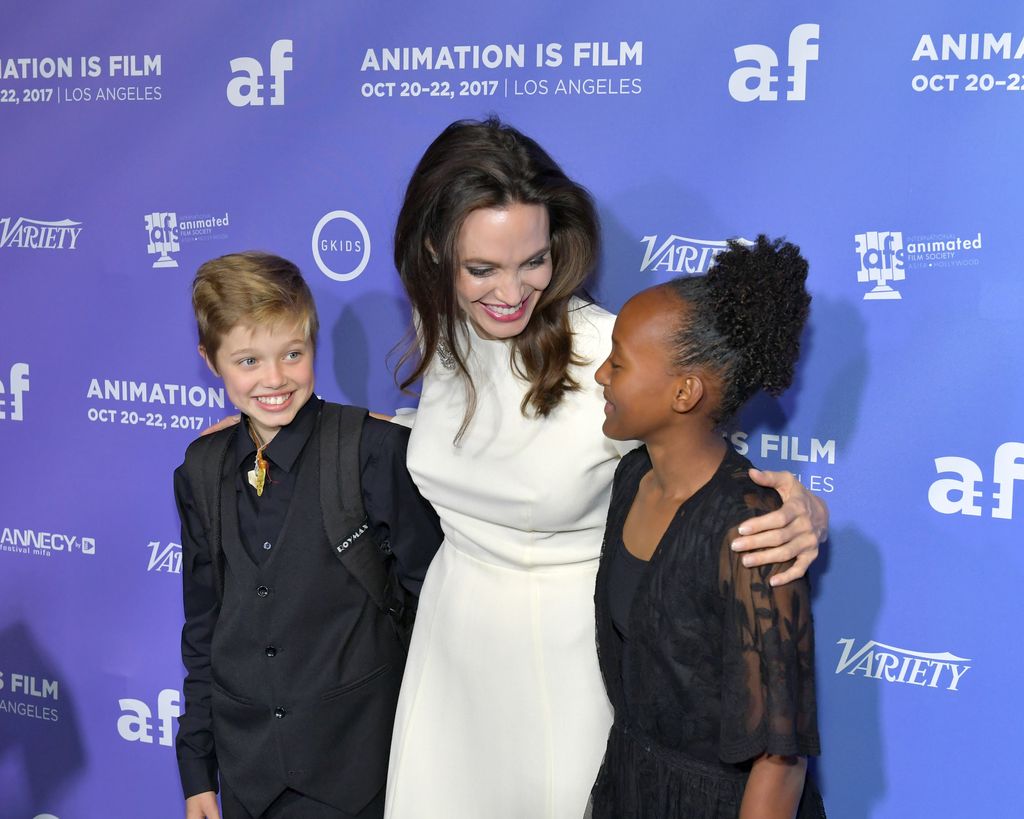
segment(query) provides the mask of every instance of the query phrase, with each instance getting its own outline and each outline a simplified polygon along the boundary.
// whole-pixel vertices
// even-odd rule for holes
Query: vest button
[[[265,550],[269,550],[272,548],[272,544],[268,541],[267,541],[263,543],[263,549]]]
[[[265,653],[268,658],[272,658],[276,656],[277,651],[276,647],[272,646],[273,645],[268,645],[265,649]]]
[[[256,590],[256,592],[259,597],[263,598],[268,597],[270,590],[267,586],[261,585]]]
[[[282,719],[286,714],[286,710],[280,707],[276,707],[274,711],[274,716],[278,719]]]

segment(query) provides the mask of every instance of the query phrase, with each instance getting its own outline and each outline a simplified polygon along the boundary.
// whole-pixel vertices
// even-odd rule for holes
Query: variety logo
[[[0,713],[57,722],[60,716],[56,707],[40,705],[37,701],[43,699],[55,704],[59,699],[59,681],[27,674],[0,671]]]
[[[25,363],[14,363],[11,367],[9,375],[6,392],[3,382],[0,382],[0,420],[22,421],[24,417],[24,393],[29,392],[29,365]]]
[[[48,221],[36,220],[19,217],[12,222],[11,217],[1,217],[0,222],[0,248],[13,247],[36,249],[76,250],[78,238],[83,229],[82,223],[67,219],[59,221]]]
[[[775,85],[782,77],[775,71],[779,66],[778,54],[772,48],[763,44],[749,44],[735,48],[734,53],[737,63],[751,62],[755,65],[737,68],[730,77],[728,86],[731,97],[739,102],[774,101],[779,98]],[[819,59],[819,24],[807,23],[796,26],[789,35],[788,59],[790,87],[785,94],[788,101],[802,101],[806,99],[806,90],[808,63]]]
[[[975,487],[985,479],[981,467],[971,459],[955,456],[945,456],[934,459],[937,474],[952,473],[958,477],[941,478],[931,484],[928,494],[928,502],[934,510],[943,514],[959,514],[971,516],[982,516],[982,508],[976,501],[984,495]],[[998,447],[994,456],[993,479],[998,488],[991,496],[997,505],[990,512],[993,518],[1012,520],[1015,482],[1024,479],[1024,442],[1005,442]]]
[[[177,223],[177,215],[173,212],[153,212],[145,216],[145,223],[149,241],[147,247],[147,252],[152,255],[158,255],[158,259],[152,264],[153,268],[178,268],[178,262],[169,255],[180,251],[179,234]]]
[[[154,712],[146,702],[137,699],[125,698],[118,701],[121,712],[117,725],[119,735],[126,741],[154,744]],[[160,745],[170,747],[173,743],[174,730],[172,721],[181,716],[181,693],[174,689],[163,689],[158,695],[156,709],[156,720],[159,724],[158,741]]]
[[[328,213],[320,219],[313,231],[312,240],[312,251],[315,262],[323,274],[336,281],[349,281],[359,276],[365,269],[369,261],[371,248],[370,237],[365,225],[359,217],[349,211],[336,210]]]
[[[9,527],[5,527],[0,532],[0,551],[44,557],[50,557],[55,553],[63,553],[70,554],[74,552],[90,556],[95,554],[96,546],[94,538],[51,532],[46,532]]]
[[[717,255],[727,248],[727,242],[723,240],[704,240],[685,237],[672,234],[661,242],[657,235],[644,236],[642,240],[646,247],[640,271],[663,271],[667,273],[697,275],[705,273]],[[739,238],[737,242],[749,246],[753,244],[750,240]]]
[[[873,281],[876,285],[862,297],[866,300],[887,299],[902,299],[901,294],[889,285],[889,281],[901,281],[905,279],[903,241],[901,232],[869,232],[855,235],[856,252],[860,261],[860,267],[857,274],[858,282],[864,283]]]
[[[228,101],[235,107],[256,106],[264,106],[264,68],[258,59],[251,57],[241,57],[230,60],[230,67],[235,76],[228,83],[226,91]],[[292,51],[294,42],[290,39],[281,39],[274,42],[270,51],[270,63],[271,89],[270,106],[281,106],[285,105],[285,73],[293,69]]]
[[[890,683],[899,683],[957,691],[960,681],[971,666],[967,665],[971,660],[948,653],[928,653],[899,648],[870,640],[855,650],[855,638],[841,638],[837,643],[843,647],[836,669],[835,674],[859,675]]]
[[[180,544],[169,542],[163,545],[158,541],[153,541],[148,543],[150,554],[147,571],[152,572],[163,572],[175,574],[180,574],[182,566],[182,548]]]

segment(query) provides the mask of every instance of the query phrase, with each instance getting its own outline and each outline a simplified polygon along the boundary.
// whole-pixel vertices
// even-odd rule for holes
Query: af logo
[[[228,101],[235,107],[256,106],[264,106],[264,84],[261,80],[264,74],[264,68],[258,59],[251,57],[239,57],[230,60],[230,68],[235,76],[229,81],[226,91]],[[292,70],[293,65],[292,52],[294,42],[290,39],[281,39],[274,42],[270,51],[270,75],[272,75],[270,105],[282,107],[285,103],[285,72]]]
[[[118,719],[117,726],[119,735],[127,741],[153,744],[153,736],[154,722],[152,709],[143,700],[124,698],[118,701],[122,714]],[[164,689],[158,694],[157,705],[157,719],[159,723],[159,734],[158,741],[160,745],[170,747],[173,743],[174,733],[173,720],[181,716],[181,693],[174,689]]]
[[[975,502],[984,494],[975,488],[984,478],[982,470],[972,459],[954,456],[945,456],[934,459],[937,473],[955,473],[958,477],[940,478],[929,487],[928,500],[934,510],[943,514],[959,514],[971,516],[982,516],[982,507]],[[994,456],[993,481],[999,488],[992,495],[997,505],[990,513],[993,518],[1012,520],[1015,482],[1024,479],[1024,442],[1006,442],[999,446]]]
[[[775,85],[782,77],[774,71],[779,67],[779,60],[775,51],[769,46],[761,44],[749,44],[734,48],[736,63],[752,62],[753,66],[741,66],[731,74],[728,85],[730,94],[738,102],[773,101],[779,99]],[[797,26],[790,32],[788,47],[788,65],[791,70],[789,78],[790,87],[785,94],[788,101],[802,101],[806,99],[807,65],[809,61],[817,61],[819,56],[819,24],[806,23]]]
[[[145,216],[145,223],[148,236],[147,253],[159,256],[152,266],[154,268],[178,268],[178,262],[169,255],[180,250],[178,222],[176,212],[153,212]]]
[[[4,384],[0,380],[0,420],[6,419],[14,421],[23,421],[23,411],[24,393],[29,391],[29,365],[25,363],[14,363],[11,367],[8,381],[7,392],[5,392]]]

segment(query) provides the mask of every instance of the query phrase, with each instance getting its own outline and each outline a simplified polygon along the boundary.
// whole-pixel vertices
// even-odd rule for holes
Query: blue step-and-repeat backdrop
[[[3,9],[0,46],[0,818],[181,817],[173,741],[182,677],[179,655],[181,553],[170,478],[189,440],[232,408],[198,357],[188,295],[195,268],[206,258],[250,247],[281,253],[302,266],[322,311],[317,390],[326,397],[388,411],[416,400],[397,392],[386,359],[409,317],[391,259],[391,232],[408,176],[428,142],[451,120],[495,112],[539,140],[596,198],[603,223],[604,253],[590,291],[611,310],[646,285],[705,269],[726,238],[785,234],[809,257],[814,301],[798,382],[780,401],[757,400],[742,419],[733,443],[757,463],[796,472],[832,509],[832,538],[816,568],[817,665],[824,753],[816,769],[834,817],[1017,816],[1022,723],[1018,708],[1024,495],[1024,282],[1021,259],[1024,9],[1019,2],[673,2],[322,2],[298,3],[9,3]]]

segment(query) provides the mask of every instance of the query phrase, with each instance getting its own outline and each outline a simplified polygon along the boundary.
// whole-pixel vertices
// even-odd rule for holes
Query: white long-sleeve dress
[[[452,444],[463,418],[466,396],[461,379],[435,360],[426,374],[409,444],[408,465],[418,487],[439,513],[445,537],[424,582],[397,713],[388,778],[387,819],[580,819],[603,755],[612,714],[599,671],[595,645],[594,586],[612,478],[623,446],[603,437],[603,397],[592,376],[608,354],[614,316],[596,306],[573,302],[574,351],[588,362],[571,370],[582,389],[568,395],[550,416],[541,420],[519,410],[526,384],[511,372],[508,343],[482,339],[470,329],[465,343],[477,392],[476,412],[460,444]]]

